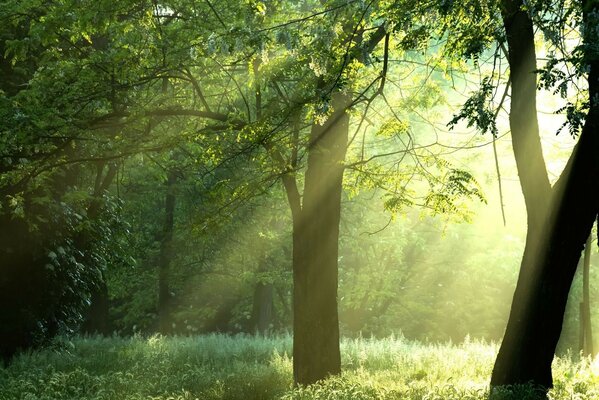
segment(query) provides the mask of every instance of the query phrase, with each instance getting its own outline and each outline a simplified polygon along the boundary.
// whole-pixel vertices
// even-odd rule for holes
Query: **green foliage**
[[[409,125],[404,121],[399,121],[395,119],[391,119],[386,122],[382,124],[376,134],[383,137],[392,137],[396,135],[400,136],[405,135],[409,132]]]
[[[497,228],[491,228],[487,218],[475,218],[469,223],[448,222],[445,215],[430,216],[428,212],[415,210],[400,214],[390,221],[390,216],[381,213],[382,206],[371,199],[372,194],[361,193],[347,205],[342,217],[339,268],[339,309],[342,334],[349,336],[368,335],[384,337],[400,331],[409,339],[442,341],[450,339],[459,343],[466,335],[476,338],[500,340],[504,331],[522,249],[522,236]],[[495,214],[481,203],[475,209],[477,213],[486,212]],[[576,324],[571,322],[571,328],[575,329]]]
[[[458,114],[454,116],[448,124],[448,128],[452,129],[462,120],[466,120],[468,128],[474,126],[483,134],[488,132],[497,138],[498,132],[496,124],[496,118],[495,111],[492,107],[492,103],[495,87],[492,82],[491,78],[487,77],[483,79],[479,89],[473,92],[470,97],[466,101]]]
[[[554,95],[558,95],[565,100],[565,104],[554,112],[560,114],[565,114],[566,119],[556,132],[558,134],[567,127],[571,136],[577,136],[581,131],[587,114],[589,109],[590,103],[586,98],[582,101],[579,91],[574,83],[580,78],[580,72],[568,73],[564,72],[571,64],[580,66],[582,62],[579,54],[580,49],[577,49],[572,52],[573,56],[558,59],[554,53],[550,54],[548,59],[543,68],[539,69],[539,89],[550,90]]]
[[[492,1],[481,1],[473,0],[456,2],[449,0],[440,2],[439,11],[442,17],[440,26],[442,33],[446,35],[445,52],[448,56],[460,59],[471,59],[477,64],[481,55],[498,40],[502,40],[502,28],[498,8],[500,2]]]
[[[462,211],[464,207],[460,205],[460,200],[466,198],[474,198],[486,204],[486,201],[479,184],[473,176],[469,172],[464,170],[451,168],[441,180],[440,189],[432,189],[429,194],[425,197],[424,206],[432,210],[433,215],[440,214],[444,214],[451,215],[453,214],[462,215],[467,221],[470,217],[468,211]]]
[[[109,196],[97,200],[104,203],[103,212],[92,217],[85,215],[88,205],[87,196],[65,196],[56,198],[34,197],[34,201],[27,193],[22,216],[5,213],[0,216],[8,231],[3,237],[3,245],[9,250],[1,255],[4,272],[1,291],[3,304],[15,304],[10,308],[4,308],[0,315],[4,340],[1,344],[2,355],[8,357],[17,349],[44,344],[55,335],[73,333],[82,321],[85,309],[89,306],[91,293],[109,264],[123,263],[123,257],[126,253],[123,234],[127,231],[120,217],[120,203]],[[51,192],[46,196],[58,196]]]
[[[568,102],[565,106],[561,108],[556,111],[558,113],[565,113],[566,117],[566,121],[560,126],[556,134],[559,134],[563,129],[567,127],[569,132],[571,136],[576,136],[581,133],[589,108],[590,102],[586,101],[575,104]]]

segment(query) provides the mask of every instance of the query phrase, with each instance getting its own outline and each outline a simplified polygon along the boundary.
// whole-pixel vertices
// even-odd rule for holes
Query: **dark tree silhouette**
[[[532,20],[519,0],[503,1],[503,19],[507,37],[512,87],[512,100],[510,113],[513,147],[528,214],[528,227],[526,244],[506,332],[497,357],[491,380],[492,386],[532,383],[539,386],[541,397],[552,384],[551,364],[560,335],[567,298],[582,250],[597,215],[598,199],[589,193],[596,193],[599,180],[599,138],[596,133],[599,126],[599,104],[592,102],[579,140],[563,172],[553,188],[549,185],[540,146],[535,102],[536,86],[536,61]],[[599,94],[599,65],[596,55],[586,54],[590,69],[588,75],[590,100]],[[586,25],[590,8],[598,8],[596,3],[588,2],[584,4]],[[585,37],[585,43],[597,39]]]

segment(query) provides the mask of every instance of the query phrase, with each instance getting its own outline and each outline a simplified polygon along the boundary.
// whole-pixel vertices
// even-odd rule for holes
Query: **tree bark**
[[[527,13],[521,9],[522,2],[517,0],[508,0],[503,2],[503,20],[508,43],[511,86],[511,105],[509,117],[513,149],[522,190],[527,211],[527,231],[526,242],[507,327],[493,371],[491,382],[491,386],[528,382],[525,371],[529,370],[538,360],[519,360],[526,352],[527,345],[522,334],[527,328],[527,324],[530,319],[529,310],[529,293],[536,279],[534,262],[539,258],[539,245],[542,239],[543,223],[546,219],[551,189],[542,152],[537,118],[536,101],[536,57],[534,45],[534,34],[532,22]]]
[[[266,335],[269,331],[272,320],[273,310],[273,287],[272,283],[268,283],[258,282],[255,287],[254,293],[252,313],[252,328],[255,333],[262,335]]]
[[[163,334],[169,334],[173,331],[171,314],[172,302],[172,295],[169,286],[169,272],[170,266],[173,256],[172,244],[174,225],[174,218],[176,198],[175,191],[175,187],[177,180],[176,170],[172,169],[167,172],[165,203],[165,212],[158,264],[158,305],[159,331]]]
[[[337,302],[338,270],[338,247],[343,173],[349,133],[349,115],[347,111],[352,102],[351,96],[333,88],[331,101],[334,112],[323,125],[313,124],[311,128],[304,185],[303,201],[297,185],[295,174],[298,158],[299,124],[294,128],[290,164],[268,143],[264,144],[283,171],[281,178],[291,210],[293,222],[292,240],[293,244],[292,258],[293,272],[293,361],[294,383],[307,385],[340,373],[339,323]],[[366,43],[359,41],[363,51],[349,56],[359,58],[372,50],[386,35],[384,26],[379,26]]]
[[[349,118],[346,109],[352,100],[348,96],[339,92],[334,92],[332,102],[334,112],[323,126],[315,124],[311,127],[308,163],[305,178],[303,206],[299,216],[294,219],[293,230],[294,326],[293,353],[294,379],[297,384],[310,384],[340,372],[339,326],[337,304],[338,268],[338,248],[342,185],[345,155],[348,140]]]
[[[86,313],[86,317],[81,327],[81,332],[89,334],[94,334],[107,335],[110,333],[109,310],[110,308],[109,303],[108,288],[104,273],[102,273],[101,278],[91,295],[90,301],[90,305]]]
[[[590,262],[592,242],[592,235],[589,235],[585,247],[583,261],[583,300],[581,304],[580,321],[581,319],[581,343],[580,350],[584,356],[594,355],[593,347],[592,328],[590,301],[590,284],[589,280],[590,270]]]
[[[109,335],[111,331],[109,317],[109,311],[110,305],[107,284],[104,271],[102,271],[100,279],[92,291],[90,297],[90,305],[85,315],[84,321],[81,327],[81,332],[91,334]],[[102,197],[106,190],[110,187],[116,176],[118,165],[114,163],[110,164],[105,174],[103,173],[106,166],[106,162],[102,162],[97,165],[97,170],[93,193],[93,197],[87,209],[87,216],[93,222],[100,214],[103,206]],[[89,235],[83,234],[77,238],[77,247],[85,252],[91,245]]]
[[[561,331],[567,298],[582,250],[597,215],[597,199],[589,194],[596,190],[599,179],[599,166],[596,156],[599,150],[599,141],[596,134],[598,123],[597,103],[592,105],[579,140],[567,165],[553,189],[549,188],[545,167],[541,170],[542,154],[540,144],[536,145],[538,134],[535,100],[536,88],[534,42],[531,19],[522,9],[522,1],[504,1],[503,16],[508,42],[512,87],[512,103],[510,113],[510,122],[515,156],[528,214],[528,227],[526,245],[506,331],[494,367],[491,380],[491,387],[531,383],[539,387],[539,395],[543,398],[552,384],[551,364]],[[591,64],[589,76],[590,96],[596,96],[598,67],[596,61]]]

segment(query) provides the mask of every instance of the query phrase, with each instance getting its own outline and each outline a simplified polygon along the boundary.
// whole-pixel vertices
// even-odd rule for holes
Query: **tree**
[[[97,333],[106,335],[110,332],[109,323],[109,304],[108,289],[106,281],[106,266],[104,266],[99,279],[96,283],[90,295],[90,302],[88,310],[86,310],[83,322],[81,328],[81,332],[94,334]],[[101,161],[97,163],[97,170],[91,202],[87,209],[87,215],[91,223],[96,223],[96,219],[103,208],[103,196],[105,196],[117,173],[118,164]],[[90,252],[92,246],[91,242],[92,238],[83,231],[76,239],[75,247],[84,253]],[[93,263],[94,259],[89,261]]]
[[[3,145],[0,172],[0,216],[3,228],[3,238],[0,253],[3,274],[0,284],[2,310],[0,314],[4,340],[1,345],[2,356],[7,360],[18,350],[42,344],[58,333],[69,333],[76,329],[106,264],[111,257],[119,254],[115,241],[118,234],[118,203],[105,194],[105,190],[114,176],[116,167],[110,166],[104,176],[102,162],[97,174],[87,173],[74,159],[90,157],[90,153],[101,153],[101,147],[84,139],[84,132],[97,108],[81,108],[75,99],[82,95],[81,86],[65,84],[77,73],[83,82],[92,75],[78,70],[70,47],[59,56],[51,44],[56,39],[41,27],[39,21],[46,17],[52,20],[52,11],[31,5],[8,2],[0,13],[3,24],[0,63],[6,78],[0,91],[0,112],[3,121],[0,130]],[[97,105],[106,100],[100,88],[98,93],[86,92]]]
[[[583,265],[583,298],[579,306],[580,330],[579,351],[584,355],[589,356],[594,356],[593,343],[590,298],[590,284],[589,280],[592,242],[592,234],[587,240],[585,246],[582,267]]]
[[[541,70],[541,86],[553,89],[566,99],[570,81],[588,72],[588,99],[595,98],[597,87],[597,56],[593,46],[598,40],[586,27],[595,22],[592,17],[596,4],[592,2],[575,3],[561,9],[550,3],[539,3],[537,8],[530,8],[521,1],[507,0],[499,4],[507,46],[505,50],[510,67],[511,103],[509,116],[513,148],[527,211],[527,238],[507,329],[495,364],[491,381],[491,387],[532,383],[540,388],[539,394],[543,396],[552,384],[551,363],[560,333],[567,297],[580,255],[597,213],[597,202],[584,193],[597,183],[597,164],[592,155],[597,152],[597,138],[592,132],[597,125],[597,105],[591,100],[575,104],[570,102],[560,111],[566,111],[571,132],[581,136],[561,176],[552,188],[548,178],[540,142],[536,108],[537,71],[533,27],[535,23],[542,29],[556,52],[562,54],[562,59],[552,58],[545,69]],[[454,121],[465,118],[482,130],[498,133],[493,121],[497,114],[485,109],[484,103],[491,93],[487,80],[481,90],[465,104],[463,111]],[[565,27],[583,31],[583,45],[572,50],[564,47]],[[569,62],[579,72],[569,75],[560,73],[556,65]],[[495,35],[501,44],[504,35]],[[474,103],[481,106],[473,109]]]
[[[341,366],[339,343],[339,324],[337,299],[339,228],[345,156],[348,144],[350,117],[348,112],[354,101],[350,93],[340,83],[340,79],[345,73],[345,68],[355,60],[369,53],[385,36],[385,29],[381,26],[361,44],[363,32],[362,21],[341,20],[343,32],[336,46],[348,48],[333,66],[333,71],[328,71],[316,80],[316,92],[325,106],[333,111],[322,118],[312,120],[305,150],[307,157],[304,179],[303,196],[299,191],[297,182],[299,134],[299,126],[292,127],[292,145],[290,162],[286,161],[280,152],[269,143],[266,147],[282,170],[281,178],[291,210],[293,226],[293,340],[293,358],[294,382],[298,384],[310,384],[340,372]],[[339,14],[351,16],[354,11],[350,8]],[[367,6],[362,13],[362,19],[368,10]],[[259,89],[255,92],[261,96]]]
[[[256,115],[256,122],[248,124],[245,129],[259,138],[273,162],[268,168],[281,178],[292,213],[293,238],[294,379],[297,384],[310,384],[340,372],[339,329],[337,304],[339,225],[346,153],[349,142],[350,112],[360,102],[364,102],[366,111],[377,96],[383,93],[388,65],[390,34],[383,23],[370,23],[370,18],[376,16],[376,9],[370,5],[346,5],[326,2],[322,11],[292,21],[296,23],[314,20],[309,28],[314,32],[314,41],[306,43],[301,34],[298,39],[284,29],[288,24],[275,25],[273,29],[283,28],[276,37],[287,46],[267,47],[268,36],[258,46],[262,53],[275,60],[290,59],[295,62],[282,71],[269,69],[262,56],[253,58],[252,66],[254,111],[250,112],[249,101],[244,100],[248,116]],[[427,196],[427,205],[436,210],[451,210],[453,206],[450,195],[481,195],[469,186],[473,180],[470,174],[455,170],[437,183],[445,189]],[[382,71],[364,84],[351,81],[366,63],[370,63],[370,54],[385,37]],[[407,130],[399,121],[387,130],[398,134]],[[406,202],[405,183],[395,198],[396,203]],[[263,16],[252,19],[258,26],[254,28],[261,33],[272,29],[262,28]],[[294,88],[284,82],[290,80],[300,83]],[[313,22],[330,21],[326,28]],[[407,40],[405,46],[414,46],[415,40]],[[362,165],[367,162],[363,159],[356,163]]]
[[[160,241],[160,251],[158,263],[159,272],[158,275],[158,311],[160,332],[167,335],[171,330],[170,315],[172,311],[171,301],[172,302],[168,279],[169,271],[173,256],[173,241],[174,219],[176,198],[175,187],[177,180],[177,171],[173,169],[167,170],[167,179],[165,183],[166,189],[164,213],[164,221],[162,233]]]
[[[584,190],[597,184],[597,166],[592,155],[597,149],[597,141],[591,132],[597,124],[597,111],[595,105],[591,103],[579,141],[563,173],[552,188],[548,179],[540,143],[536,109],[537,72],[533,28],[533,11],[525,9],[523,3],[518,1],[505,1],[500,4],[506,37],[512,94],[511,98],[510,121],[513,148],[528,215],[527,239],[507,329],[494,367],[491,383],[493,387],[508,385],[532,383],[539,386],[541,396],[551,385],[551,363],[559,336],[569,290],[579,257],[597,212],[595,201],[584,195]],[[589,99],[595,97],[597,65],[590,45],[597,40],[584,31],[583,61],[577,66],[584,69],[589,66]],[[548,86],[563,84],[561,79],[549,79]],[[585,26],[590,22],[585,10],[582,19]],[[563,20],[558,20],[557,26],[563,26]],[[574,125],[581,122],[574,117]]]

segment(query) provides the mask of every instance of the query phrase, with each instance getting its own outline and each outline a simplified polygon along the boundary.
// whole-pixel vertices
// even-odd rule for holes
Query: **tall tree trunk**
[[[503,16],[508,42],[512,87],[512,103],[510,113],[510,123],[515,156],[528,214],[528,227],[526,245],[506,331],[492,374],[491,385],[495,386],[531,383],[539,386],[542,397],[552,385],[551,363],[561,331],[567,298],[581,252],[597,214],[597,199],[587,194],[596,190],[599,179],[599,167],[596,155],[599,151],[599,139],[596,134],[598,125],[596,104],[591,107],[578,143],[567,165],[554,188],[550,189],[540,147],[537,143],[538,137],[535,98],[536,89],[534,39],[531,19],[522,9],[522,2],[508,0],[504,3]],[[592,64],[589,80],[591,98],[597,94],[597,61]]]
[[[312,124],[308,152],[307,169],[305,173],[303,200],[298,188],[295,176],[298,161],[299,119],[294,128],[290,163],[269,143],[264,144],[274,160],[283,169],[282,180],[292,213],[293,225],[292,239],[293,243],[292,259],[293,269],[293,367],[295,384],[307,385],[340,372],[339,323],[337,303],[338,269],[338,248],[342,185],[345,155],[347,150],[349,130],[349,115],[346,111],[352,102],[351,97],[337,89],[332,92],[331,102],[334,112],[323,125]],[[362,57],[370,52],[386,36],[385,27],[380,25],[365,44],[360,37],[359,44],[363,51],[352,53],[351,57]],[[256,90],[257,104],[261,94]]]
[[[266,335],[270,328],[273,312],[273,293],[274,289],[272,283],[268,283],[258,282],[255,287],[253,301],[252,316],[251,318],[253,331],[261,335]]]
[[[102,272],[101,279],[97,284],[91,294],[90,301],[90,305],[86,312],[85,319],[81,327],[81,332],[89,334],[94,334],[107,335],[110,333],[109,312],[109,303],[108,288],[104,272]]]
[[[530,359],[526,356],[528,346],[523,335],[531,318],[529,314],[529,293],[536,279],[535,262],[539,256],[543,230],[543,223],[547,216],[551,188],[548,178],[540,140],[536,106],[536,59],[532,21],[526,12],[521,9],[522,3],[518,0],[508,0],[503,2],[503,19],[508,43],[511,87],[511,105],[509,117],[513,149],[522,190],[527,211],[527,229],[526,242],[508,324],[492,374],[491,385],[498,385],[528,382],[527,371],[538,361]]]
[[[293,225],[293,259],[294,301],[293,306],[294,318],[293,361],[295,382],[299,384],[310,384],[340,372],[339,326],[337,304],[338,268],[338,248],[342,185],[345,155],[348,140],[349,116],[346,111],[351,99],[345,94],[334,92],[332,100],[332,105],[335,111],[323,126],[314,124],[311,129],[307,171],[305,177],[303,207]]]
[[[172,297],[169,286],[169,274],[170,264],[173,257],[172,244],[174,225],[175,201],[176,203],[175,187],[177,180],[177,175],[175,169],[170,169],[167,174],[167,179],[165,183],[166,188],[165,203],[165,212],[158,264],[158,306],[159,328],[160,332],[164,334],[168,334],[172,332],[172,320],[171,315]]]
[[[109,335],[111,330],[109,319],[109,301],[108,288],[104,271],[102,271],[100,281],[96,284],[90,296],[90,305],[85,315],[84,321],[81,327],[81,332],[91,334]],[[115,162],[110,164],[105,174],[103,173],[106,166],[106,162],[101,162],[97,164],[97,170],[92,200],[87,210],[87,215],[89,219],[93,221],[98,217],[102,210],[102,197],[113,181],[116,176],[118,166]],[[82,234],[77,239],[77,247],[84,252],[91,246],[89,235]]]
[[[582,341],[580,349],[585,356],[594,354],[593,348],[592,327],[590,299],[590,284],[589,280],[590,272],[590,264],[592,241],[592,235],[589,235],[585,247],[583,262],[583,300],[581,304],[581,329]]]

